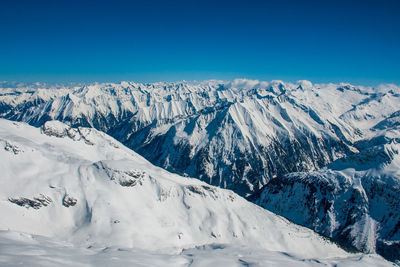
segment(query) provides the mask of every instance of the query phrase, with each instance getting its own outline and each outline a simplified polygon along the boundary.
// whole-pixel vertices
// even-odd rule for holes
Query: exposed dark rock
[[[15,198],[8,198],[9,201],[22,207],[28,208],[39,209],[42,207],[45,207],[52,203],[52,199],[49,197],[45,196],[41,194],[39,197],[34,197],[33,199],[23,198],[25,197]]]
[[[64,195],[62,203],[63,205],[64,206],[68,208],[68,207],[75,206],[77,203],[77,199],[76,199],[72,197],[67,194],[65,195]]]

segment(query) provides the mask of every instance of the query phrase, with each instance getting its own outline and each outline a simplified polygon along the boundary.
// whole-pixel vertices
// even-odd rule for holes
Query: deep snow
[[[0,119],[0,166],[2,171],[0,209],[3,215],[0,221],[0,263],[5,266],[21,264],[34,266],[53,265],[89,265],[93,266],[131,264],[141,266],[208,266],[212,264],[247,266],[253,264],[262,266],[268,264],[292,266],[334,264],[349,266],[356,264],[391,265],[376,255],[349,254],[310,230],[296,225],[245,200],[231,191],[213,187],[195,179],[181,177],[154,166],[138,155],[104,133],[88,128],[73,128],[56,121],[47,122],[41,129],[24,124]]]

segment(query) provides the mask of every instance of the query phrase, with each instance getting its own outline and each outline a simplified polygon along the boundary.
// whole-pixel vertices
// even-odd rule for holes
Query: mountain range
[[[77,85],[18,84],[2,83],[0,97],[0,117],[10,120],[25,122],[43,129],[46,122],[56,120],[69,129],[96,129],[114,138],[155,165],[182,176],[198,178],[210,185],[229,189],[255,203],[298,224],[308,227],[333,240],[348,250],[372,253],[376,252],[393,261],[399,260],[400,223],[399,166],[400,89],[392,84],[375,88],[342,84],[313,84],[308,81],[289,83],[278,81],[266,82],[238,79],[231,81],[214,81],[141,84],[130,82]],[[115,179],[125,184],[130,184],[129,175],[120,170]],[[112,175],[114,167],[98,163],[94,168]],[[73,130],[67,130],[62,137],[86,139]],[[14,204],[20,202],[24,206],[25,200],[16,198]],[[33,201],[37,195],[24,198]],[[13,149],[11,144],[8,151]]]

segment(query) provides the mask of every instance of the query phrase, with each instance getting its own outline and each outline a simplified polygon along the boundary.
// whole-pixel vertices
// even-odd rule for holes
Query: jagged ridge
[[[123,82],[119,84],[94,84],[85,86],[48,88],[29,87],[6,89],[0,97],[0,116],[10,119],[24,121],[40,127],[47,120],[57,119],[73,126],[90,126],[108,133],[155,164],[177,173],[199,178],[211,184],[232,189],[242,195],[249,195],[257,191],[273,177],[296,171],[307,171],[317,169],[353,151],[353,142],[368,134],[369,126],[394,112],[400,98],[394,91],[377,93],[370,88],[356,87],[348,85],[313,85],[305,80],[294,84],[274,81],[270,83],[244,80],[237,80],[230,82],[217,81],[143,84]]]

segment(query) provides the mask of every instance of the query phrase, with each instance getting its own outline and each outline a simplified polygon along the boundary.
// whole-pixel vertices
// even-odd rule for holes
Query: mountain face
[[[72,128],[58,121],[48,121],[39,129],[25,124],[0,119],[0,165],[2,170],[0,212],[7,215],[0,220],[0,234],[1,262],[6,265],[15,262],[37,265],[74,265],[92,261],[93,266],[104,265],[139,264],[177,266],[206,266],[214,261],[224,264],[232,263],[235,267],[257,262],[283,264],[287,266],[322,266],[329,265],[352,266],[372,263],[381,266],[391,266],[379,256],[365,257],[359,254],[350,254],[306,228],[294,224],[251,203],[229,190],[221,189],[192,178],[185,178],[156,167],[109,136],[92,128]]]
[[[79,86],[17,85],[2,84],[0,98],[0,116],[15,121],[23,121],[39,127],[49,120],[58,120],[74,127],[93,127],[110,135],[154,164],[181,175],[198,178],[212,185],[230,189],[262,206],[333,239],[352,249],[368,252],[376,251],[390,259],[398,259],[398,224],[399,218],[397,146],[400,108],[400,90],[394,86],[382,86],[377,88],[357,87],[347,84],[312,84],[307,81],[300,81],[295,84],[278,81],[266,82],[243,80],[236,80],[229,82],[218,81],[144,84],[125,82],[117,84],[95,84]],[[30,198],[13,200],[24,205],[31,200],[48,204],[45,198],[34,196],[40,200]],[[74,203],[67,199],[65,203]]]
[[[210,184],[230,189],[244,196],[250,195],[262,188],[271,178],[294,172],[316,170],[354,151],[354,142],[364,137],[372,126],[396,111],[400,105],[400,96],[392,90],[377,92],[369,88],[359,88],[348,85],[313,85],[309,82],[303,81],[293,84],[276,81],[270,83],[244,80],[229,82],[208,81],[196,83],[192,82],[141,84],[123,82],[119,84],[96,84],[72,87],[51,87],[42,88],[40,84],[31,87],[3,88],[0,97],[0,116],[8,119],[27,122],[38,127],[46,121],[55,119],[73,126],[93,127],[112,136],[156,165],[179,174],[198,178]]]
[[[267,184],[255,199],[256,203],[295,222],[308,227],[326,236],[330,237],[346,247],[365,252],[376,252],[391,260],[400,260],[400,254],[400,128],[398,123],[399,113],[398,111],[372,128],[377,133],[373,138],[356,142],[355,146],[359,152],[337,160],[333,162],[326,167],[316,171],[310,172],[291,173],[272,180]]]
[[[1,228],[61,239],[85,246],[111,246],[140,248],[150,250],[171,251],[214,243],[228,243],[251,244],[270,250],[283,251],[304,257],[345,255],[344,251],[320,237],[311,230],[295,225],[282,218],[247,201],[231,191],[218,188],[192,178],[186,178],[173,174],[153,165],[109,136],[92,128],[72,128],[58,121],[47,121],[40,129],[24,124],[0,119],[0,151],[2,172],[0,209],[2,214],[8,215],[0,221]],[[300,248],[309,247],[311,254],[303,252]]]

